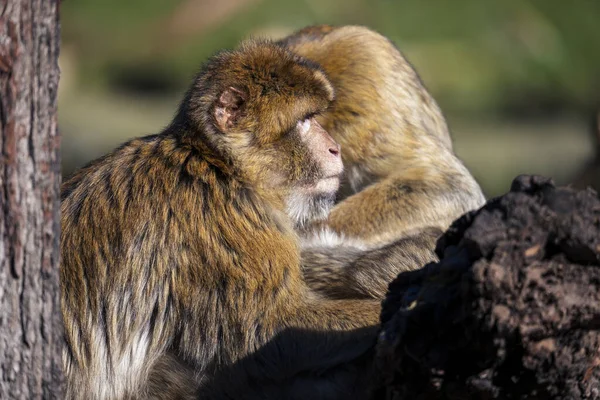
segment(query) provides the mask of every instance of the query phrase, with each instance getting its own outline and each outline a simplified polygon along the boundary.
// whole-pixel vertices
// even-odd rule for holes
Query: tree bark
[[[60,170],[59,137],[57,132],[56,103],[59,70],[57,65],[59,42],[58,0],[0,0],[0,398],[48,399],[61,398],[62,376],[60,358],[62,323],[60,317],[58,268],[59,258],[59,210]]]

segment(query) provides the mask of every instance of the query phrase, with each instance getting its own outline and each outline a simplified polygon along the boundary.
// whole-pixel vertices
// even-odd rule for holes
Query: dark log
[[[439,241],[436,250],[441,260],[417,271],[402,274],[391,284],[382,312],[383,329],[376,355],[376,399],[600,399],[600,201],[594,190],[577,191],[567,188],[556,188],[550,180],[539,177],[521,176],[514,180],[510,193],[490,201],[483,207],[458,219]]]

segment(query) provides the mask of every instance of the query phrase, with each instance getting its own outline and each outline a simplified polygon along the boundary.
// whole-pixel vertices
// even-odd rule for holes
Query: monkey
[[[321,65],[336,91],[336,98],[328,109],[316,118],[341,146],[345,168],[342,185],[338,194],[338,202],[327,217],[316,223],[299,226],[298,230],[305,233],[302,255],[305,277],[310,286],[322,293],[336,298],[353,297],[384,297],[389,282],[400,272],[420,268],[429,262],[438,261],[434,251],[436,241],[456,218],[485,204],[485,198],[476,180],[454,153],[448,126],[439,106],[427,90],[415,70],[389,39],[365,27],[321,25],[305,28],[278,42],[300,55]]]
[[[330,213],[327,223],[334,231],[367,241],[384,242],[387,231],[395,238],[395,232],[428,226],[438,226],[444,229],[458,216],[481,205],[485,199],[478,184],[454,153],[448,127],[440,108],[424,86],[414,69],[389,39],[365,27],[357,26],[334,27],[326,25],[306,28],[282,40],[281,43],[300,55],[320,64],[336,90],[336,98],[331,107],[319,117],[319,122],[342,145],[346,179],[340,191],[340,203]]]
[[[383,300],[387,292],[388,286],[396,277],[401,272],[418,269],[438,259],[435,253],[437,241],[443,233],[441,229],[434,227],[426,227],[413,233],[408,233],[403,237],[390,243],[377,246],[372,245],[368,247],[358,242],[336,237],[333,242],[323,241],[323,235],[318,235],[303,243],[301,253],[304,278],[309,287],[319,293],[329,298],[338,299],[356,298],[363,299],[369,298]]]
[[[339,145],[320,125],[317,117],[328,109],[336,94],[321,66],[270,40],[248,40],[233,50],[219,52],[207,61],[185,95],[171,123],[158,134],[133,139],[79,170],[61,186],[61,245],[60,280],[65,343],[63,356],[67,399],[210,398],[263,399],[296,398],[311,392],[316,399],[364,398],[364,372],[378,332],[380,301],[373,299],[331,299],[310,288],[302,276],[299,237],[294,227],[325,218],[333,204],[343,169]]]

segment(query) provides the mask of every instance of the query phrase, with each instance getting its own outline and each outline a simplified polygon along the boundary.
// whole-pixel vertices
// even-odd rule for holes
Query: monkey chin
[[[298,231],[302,231],[313,223],[327,219],[330,211],[335,204],[336,194],[340,184],[339,176],[329,177],[320,180],[313,186],[300,188],[289,195],[286,202],[286,211],[289,217],[294,221],[295,227]]]
[[[334,195],[334,198],[340,186],[340,176],[331,176],[326,178],[319,180],[312,190],[313,192],[318,193],[330,193]]]

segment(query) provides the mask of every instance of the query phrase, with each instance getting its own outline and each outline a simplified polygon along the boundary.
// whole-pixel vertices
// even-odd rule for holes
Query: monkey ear
[[[242,114],[242,111],[248,96],[244,91],[233,87],[227,87],[219,96],[213,111],[217,126],[220,130],[224,132],[232,128]]]

